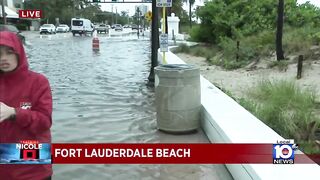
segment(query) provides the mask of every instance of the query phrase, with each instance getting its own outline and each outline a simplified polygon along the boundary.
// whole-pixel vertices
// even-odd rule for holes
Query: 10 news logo
[[[289,140],[284,140],[286,141],[278,141],[277,144],[273,144],[273,164],[294,164],[294,151],[297,147],[298,146],[294,144],[293,141]]]

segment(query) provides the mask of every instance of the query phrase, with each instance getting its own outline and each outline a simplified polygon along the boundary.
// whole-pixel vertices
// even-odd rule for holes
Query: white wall
[[[204,131],[212,143],[274,143],[278,140],[283,140],[284,138],[279,135],[273,130],[263,123],[231,98],[225,94],[206,79],[201,76],[201,91],[202,115],[201,124]],[[240,164],[238,165],[226,165],[232,176],[236,179],[241,179],[245,180],[250,179],[264,179],[268,180],[281,179],[303,179],[308,180],[315,179],[319,179],[320,173],[320,166],[313,164],[274,165],[272,164]],[[166,60],[168,64],[186,64],[173,53],[169,52],[166,55]],[[162,61],[162,53],[158,52],[158,57],[159,61]]]

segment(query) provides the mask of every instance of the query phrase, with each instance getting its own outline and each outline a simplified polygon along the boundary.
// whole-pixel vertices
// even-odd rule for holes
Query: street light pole
[[[1,1],[2,11],[3,23],[6,24],[7,24],[6,14],[5,11],[4,0],[1,0],[0,3]]]
[[[156,6],[156,1],[152,1],[152,31],[151,35],[152,40],[151,49],[151,66],[150,73],[148,79],[149,80],[148,83],[149,86],[154,86],[155,77],[154,70],[154,66],[155,68],[158,64],[158,57],[159,39],[158,19],[158,9]]]
[[[111,25],[115,24],[114,23],[113,12],[113,4],[111,5],[112,17],[112,24]]]
[[[127,22],[128,20],[127,24],[129,25],[130,24],[129,19],[129,9],[127,9],[127,17],[128,15]]]
[[[117,23],[117,6],[116,9],[116,18],[115,16],[116,20],[116,25]]]

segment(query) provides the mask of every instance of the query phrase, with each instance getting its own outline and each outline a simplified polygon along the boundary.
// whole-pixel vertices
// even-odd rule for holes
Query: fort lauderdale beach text
[[[74,157],[77,158],[81,157],[90,158],[94,157],[103,158],[103,157],[118,158],[130,157],[137,158],[141,157],[152,158],[154,157],[159,158],[167,158],[165,157],[172,158],[186,158],[191,156],[191,151],[189,148],[181,149],[158,148],[154,149],[150,148],[146,149],[139,149],[123,148],[119,148],[111,149],[107,148],[99,149],[101,148],[93,149],[83,149],[79,148],[73,149],[58,149],[58,148],[54,150],[54,157],[59,157],[70,158]]]

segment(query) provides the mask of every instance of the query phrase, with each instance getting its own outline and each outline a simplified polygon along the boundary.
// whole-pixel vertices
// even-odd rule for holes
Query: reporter
[[[51,134],[50,130],[52,123],[52,98],[50,85],[46,77],[38,73],[32,71],[28,69],[28,64],[27,59],[22,42],[17,37],[13,32],[1,31],[0,34],[0,143],[18,143],[23,140],[36,140],[42,143],[51,143]],[[39,180],[50,179],[52,175],[52,165],[0,165],[0,177],[2,178],[15,180],[26,179]]]

